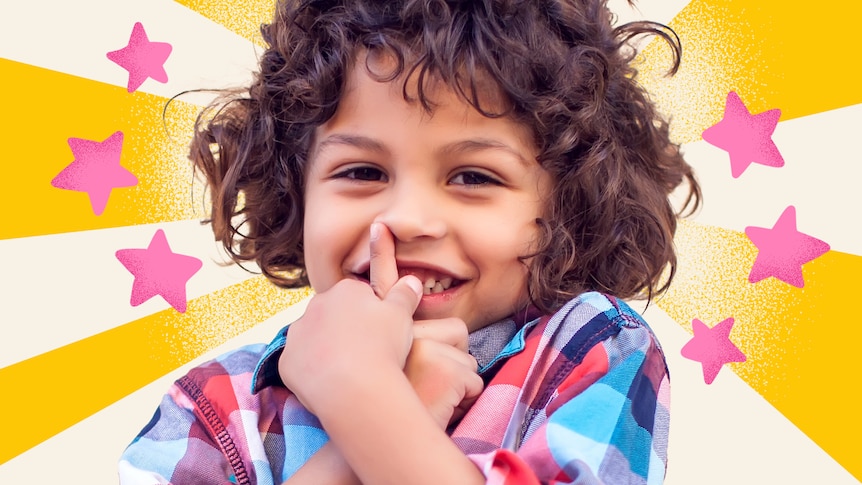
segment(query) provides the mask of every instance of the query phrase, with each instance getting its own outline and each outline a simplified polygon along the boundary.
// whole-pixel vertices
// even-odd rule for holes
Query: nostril
[[[423,199],[422,205],[417,208],[416,204],[395,202],[393,206],[397,207],[378,220],[386,225],[396,241],[407,242],[422,238],[441,239],[447,234],[447,223],[438,215],[426,209],[431,203]]]

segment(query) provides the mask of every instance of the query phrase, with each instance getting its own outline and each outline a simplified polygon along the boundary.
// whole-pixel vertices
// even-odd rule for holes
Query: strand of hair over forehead
[[[391,80],[405,73],[418,76],[418,100],[427,111],[434,107],[424,92],[429,77],[437,77],[453,88],[482,114],[493,117],[508,114],[506,110],[495,112],[482,105],[477,78],[488,78],[509,97],[516,99],[525,112],[533,111],[541,100],[535,90],[550,91],[573,75],[560,60],[571,60],[572,56],[593,56],[599,66],[613,63],[603,57],[620,53],[620,48],[640,35],[657,35],[665,39],[672,48],[675,60],[669,70],[672,75],[679,65],[679,41],[674,32],[663,25],[651,22],[635,22],[613,28],[611,15],[603,0],[560,1],[479,0],[463,1],[428,0],[384,1],[352,0],[349,8],[357,14],[354,36],[359,35],[358,42],[369,48],[383,50],[392,54],[397,62],[396,68],[381,80]],[[327,11],[344,9],[339,1],[308,1],[303,4],[318,10],[325,18]],[[589,87],[595,100],[599,101],[604,95],[604,82]],[[550,40],[541,29],[532,29],[530,25],[542,25],[557,34]],[[403,94],[408,99],[406,82]],[[336,30],[349,26],[333,26]],[[407,60],[412,54],[420,57]]]
[[[561,11],[552,1],[544,5],[545,10],[540,10],[537,1],[532,3],[509,1],[446,2],[442,1],[410,2],[422,6],[422,18],[414,17],[423,24],[427,60],[422,58],[421,75],[433,70],[451,85],[480,112],[488,116],[507,115],[505,111],[497,113],[485,109],[479,98],[481,90],[475,82],[482,75],[487,75],[509,97],[517,100],[524,111],[532,111],[537,99],[536,90],[547,91],[558,77],[558,60],[564,58],[561,52],[555,52],[554,42],[544,42],[541,36],[528,25],[547,23]],[[574,31],[558,27],[558,34],[570,34]]]

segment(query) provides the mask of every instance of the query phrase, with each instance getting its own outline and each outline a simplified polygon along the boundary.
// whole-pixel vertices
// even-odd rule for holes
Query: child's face
[[[418,103],[407,103],[401,95],[401,82],[383,83],[373,80],[367,73],[362,59],[351,74],[335,116],[316,130],[307,177],[304,234],[305,262],[311,286],[322,293],[343,278],[369,279],[369,227],[373,221],[384,222],[395,238],[395,256],[400,275],[411,274],[438,287],[423,297],[414,316],[415,320],[460,317],[472,331],[506,317],[527,303],[526,284],[527,268],[517,257],[530,253],[537,234],[535,219],[542,214],[542,197],[550,193],[550,175],[536,163],[536,149],[527,128],[508,119],[484,117],[446,88],[432,89],[431,98],[438,104],[430,117]]]

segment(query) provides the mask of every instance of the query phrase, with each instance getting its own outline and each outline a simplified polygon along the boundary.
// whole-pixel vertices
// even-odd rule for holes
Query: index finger
[[[449,318],[422,320],[414,321],[414,338],[422,338],[432,340],[452,346],[463,352],[468,352],[469,344],[469,333],[466,325],[461,318],[454,317]]]
[[[395,255],[394,238],[387,226],[379,222],[373,222],[370,228],[370,263],[369,276],[370,284],[374,292],[382,300],[399,279]]]

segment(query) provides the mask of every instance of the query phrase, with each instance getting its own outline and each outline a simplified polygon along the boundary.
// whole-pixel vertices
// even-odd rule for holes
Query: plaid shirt
[[[619,300],[596,293],[584,293],[567,304],[554,315],[537,318],[517,329],[487,363],[478,358],[487,386],[465,417],[450,431],[451,438],[482,471],[490,484],[660,484],[664,481],[669,417],[669,383],[666,362],[654,335],[637,313]],[[124,452],[118,467],[122,484],[280,484],[296,471],[329,439],[319,423],[282,384],[277,372],[277,361],[287,336],[284,329],[269,346],[258,345],[241,348],[200,366],[175,382],[148,424]],[[471,352],[477,341],[471,337]]]

